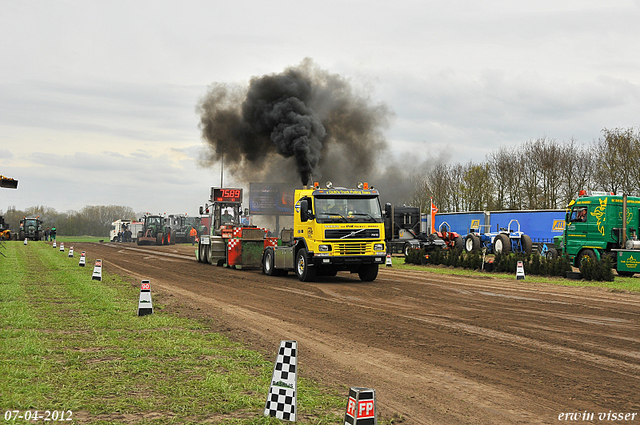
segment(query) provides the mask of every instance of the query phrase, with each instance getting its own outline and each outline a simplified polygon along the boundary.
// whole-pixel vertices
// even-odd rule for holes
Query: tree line
[[[430,211],[430,198],[441,212],[558,209],[564,209],[580,190],[596,190],[636,196],[640,195],[640,168],[636,165],[640,159],[640,131],[636,127],[626,128],[603,129],[601,137],[587,145],[578,144],[576,140],[560,141],[546,137],[529,140],[516,147],[502,147],[489,153],[484,161],[452,164],[437,164],[424,174],[412,180],[415,188],[409,204],[420,207],[423,213]]]
[[[81,236],[83,235],[108,237],[112,222],[118,219],[136,219],[136,214],[132,208],[125,206],[107,205],[109,206],[87,206],[78,211],[69,211],[62,213],[57,211],[53,208],[42,206],[36,206],[28,208],[24,210],[18,210],[14,207],[10,207],[4,213],[0,209],[0,215],[3,215],[11,230],[17,232],[19,228],[19,221],[24,217],[39,217],[43,222],[44,230],[48,227],[56,227],[57,235],[68,236]]]

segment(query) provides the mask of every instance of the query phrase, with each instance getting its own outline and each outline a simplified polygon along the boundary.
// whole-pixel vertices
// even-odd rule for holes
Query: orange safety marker
[[[79,262],[79,266],[84,267],[85,267],[86,257],[86,252],[82,250],[81,255]]]
[[[367,388],[354,387],[350,388],[344,421],[345,425],[377,425],[376,409],[375,404],[375,390]]]

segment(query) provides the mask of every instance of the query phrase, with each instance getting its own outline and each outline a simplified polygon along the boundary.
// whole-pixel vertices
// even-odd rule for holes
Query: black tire
[[[374,281],[378,274],[378,264],[369,264],[361,266],[358,272],[359,277],[363,281]]]
[[[509,237],[505,234],[499,234],[494,238],[493,249],[494,254],[503,254],[508,255],[511,251],[511,245]]]
[[[583,262],[588,259],[594,263],[594,265],[597,260],[597,258],[593,250],[589,249],[583,249],[576,258],[578,262],[578,267],[579,267],[582,274],[583,270]]]
[[[170,243],[171,245],[175,245],[176,243],[176,232],[175,230],[170,232]]]
[[[467,253],[468,252],[476,251],[480,250],[480,239],[477,235],[473,234],[468,234],[465,240],[465,245],[464,247]]]
[[[521,237],[521,246],[524,254],[528,255],[531,254],[533,248],[533,244],[530,236],[523,234]]]
[[[167,228],[165,233],[164,234],[163,245],[167,245],[171,244],[172,240],[173,240],[171,236],[171,229],[169,228]]]
[[[307,282],[313,281],[315,277],[315,269],[309,266],[307,256],[307,251],[304,247],[298,251],[296,257],[295,268],[296,274],[300,281]]]
[[[263,273],[269,276],[276,275],[275,264],[275,254],[273,249],[268,249],[264,251],[263,264]]]
[[[549,260],[554,260],[558,258],[558,253],[557,249],[553,248],[549,248],[545,255],[546,259]]]
[[[164,236],[162,232],[158,232],[156,236],[156,245],[163,245],[164,237]]]
[[[405,257],[408,257],[409,253],[412,248],[412,245],[408,243],[405,243],[403,249],[403,253]]]
[[[461,236],[456,236],[454,239],[453,243],[454,249],[458,251],[458,252],[462,252],[464,249],[464,242]]]
[[[204,249],[205,245],[201,244],[198,244],[198,261],[199,263],[203,263],[205,262],[204,260],[205,256]]]

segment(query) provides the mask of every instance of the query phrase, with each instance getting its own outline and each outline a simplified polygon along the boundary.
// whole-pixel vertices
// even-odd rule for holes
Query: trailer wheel
[[[204,246],[206,246],[202,244],[198,244],[198,262],[200,263],[204,263]]]
[[[470,234],[466,237],[465,244],[465,248],[466,252],[470,252],[479,250],[480,248],[480,240],[478,236],[474,234]]]
[[[493,249],[494,253],[499,254],[503,254],[508,255],[511,251],[510,238],[505,234],[499,234],[494,238]]]
[[[597,259],[595,253],[590,249],[584,249],[579,253],[578,257],[579,261],[578,265],[582,274],[583,270],[583,261],[584,263],[587,259],[594,263],[598,260]]]
[[[405,243],[403,249],[403,253],[405,257],[408,257],[411,249],[412,249],[412,245],[408,243]]]
[[[315,270],[313,267],[309,267],[307,256],[307,251],[304,247],[297,252],[296,258],[296,273],[300,281],[308,282],[313,280],[315,277]]]
[[[533,248],[533,244],[530,236],[523,234],[521,237],[521,246],[524,253],[528,255],[531,254]]]
[[[376,279],[378,272],[378,264],[370,264],[366,265],[362,265],[359,270],[358,273],[359,276],[362,281],[373,281]]]
[[[273,249],[267,249],[264,254],[263,263],[263,273],[269,276],[272,276],[276,274],[275,266],[274,253]]]

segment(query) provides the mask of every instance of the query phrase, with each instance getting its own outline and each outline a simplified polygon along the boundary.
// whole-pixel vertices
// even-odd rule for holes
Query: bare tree
[[[615,193],[623,192],[628,194],[632,193],[636,193],[636,188],[633,183],[635,171],[634,169],[634,161],[630,160],[636,150],[635,145],[635,140],[639,138],[634,128],[621,129],[623,128],[607,129],[602,130],[603,136],[596,143],[595,147],[597,170],[594,176],[595,182],[599,185],[601,189]]]
[[[591,188],[594,165],[593,156],[593,147],[586,147],[582,148],[578,146],[576,141],[572,138],[563,145],[559,159],[561,165],[560,170],[560,178],[562,181],[562,185],[560,189],[560,203],[563,208],[567,206],[571,200],[575,198],[581,189]]]

